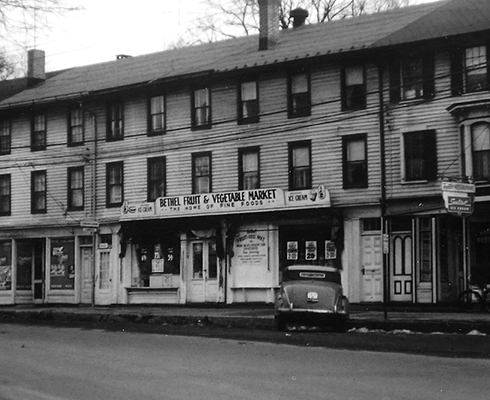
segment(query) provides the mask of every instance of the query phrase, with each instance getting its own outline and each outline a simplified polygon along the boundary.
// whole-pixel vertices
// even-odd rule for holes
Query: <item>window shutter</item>
[[[461,50],[458,49],[451,53],[451,72],[450,70],[451,78],[451,96],[460,96],[463,92],[463,56]]]
[[[433,54],[427,54],[423,56],[423,84],[424,98],[429,99],[434,97],[435,95],[434,69],[434,59]]]
[[[432,181],[437,180],[437,157],[436,134],[436,130],[431,130],[426,132],[425,149],[425,157],[427,168],[427,180]]]
[[[401,98],[401,90],[400,67],[400,63],[397,61],[390,63],[389,70],[389,81],[390,89],[389,87],[390,95],[390,102],[395,103],[399,102]]]

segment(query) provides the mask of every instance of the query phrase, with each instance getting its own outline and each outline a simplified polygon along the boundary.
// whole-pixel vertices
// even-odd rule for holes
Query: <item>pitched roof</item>
[[[490,0],[447,0],[433,3],[407,7],[369,15],[317,24],[305,25],[299,28],[280,31],[280,42],[270,50],[259,51],[257,35],[165,51],[103,63],[72,68],[52,77],[36,87],[27,89],[0,102],[0,109],[75,97],[136,85],[181,78],[190,75],[211,72],[225,72],[259,66],[273,65],[296,59],[305,59],[320,56],[351,52],[364,49],[375,49],[448,36],[490,30]]]

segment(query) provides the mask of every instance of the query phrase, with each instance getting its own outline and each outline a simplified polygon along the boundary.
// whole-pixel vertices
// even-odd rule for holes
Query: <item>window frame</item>
[[[409,183],[424,182],[435,181],[437,178],[437,139],[436,130],[432,129],[428,129],[426,130],[419,130],[403,132],[402,136],[403,146],[403,153],[402,167],[403,165],[402,177],[403,181]],[[410,175],[409,171],[411,170],[409,162],[418,160],[425,163],[423,176]],[[417,135],[420,137],[413,139],[417,140],[420,138],[418,148],[418,153],[417,155],[413,148],[409,148],[407,137]],[[412,155],[408,152],[413,152]],[[420,157],[413,157],[418,155]]]
[[[390,101],[393,103],[397,103],[401,101],[414,101],[429,100],[435,97],[435,78],[434,53],[412,53],[407,55],[401,56],[396,60],[391,62],[389,66],[389,81]],[[419,78],[417,83],[421,85],[422,89],[422,93],[419,95],[411,98],[407,98],[406,93],[407,83],[406,85],[404,74],[405,68],[407,61],[415,57],[420,58],[421,64],[421,75]]]
[[[42,214],[47,213],[47,170],[41,170],[39,171],[32,171],[31,174],[31,214]],[[35,180],[42,177],[44,180],[44,190],[36,190],[36,184],[41,183]],[[45,207],[39,208],[36,205],[37,201],[40,197],[43,201]]]
[[[11,154],[11,149],[12,129],[12,123],[10,118],[0,117],[0,155],[6,155]]]
[[[303,141],[292,142],[288,143],[288,154],[289,167],[288,171],[289,181],[289,190],[306,190],[312,188],[312,157],[311,140],[307,140]],[[294,164],[294,150],[303,148],[308,148],[309,165],[310,166],[306,167],[307,172],[307,181],[305,185],[296,186],[296,173],[294,173],[300,169],[304,169],[305,167],[296,167]]]
[[[367,188],[369,175],[368,170],[368,162],[367,139],[367,134],[357,134],[353,135],[347,135],[342,138],[343,160],[343,189],[362,188]],[[364,146],[364,157],[362,161],[349,161],[349,144],[357,141],[362,141]],[[351,171],[350,166],[355,165],[362,165],[364,167],[362,180],[355,181],[350,177],[355,174]]]
[[[239,81],[237,85],[237,107],[238,125],[255,123],[259,122],[260,116],[259,86],[259,82],[258,79],[251,78]],[[243,100],[243,84],[255,84],[255,98],[251,100]],[[251,103],[255,113],[255,114],[248,116],[244,116],[244,110],[246,104]]]
[[[212,153],[208,151],[206,152],[192,153],[192,194],[201,194],[212,193]],[[209,175],[203,175],[197,176],[196,173],[196,163],[197,159],[205,157],[209,158],[208,159],[209,169]],[[208,187],[208,191],[204,192],[198,191],[197,182],[198,184],[198,179],[202,177],[206,177],[207,176],[209,181]]]
[[[39,151],[46,150],[47,146],[47,113],[44,111],[34,111],[31,116],[31,151]],[[37,130],[37,123],[36,119],[41,116],[43,119],[43,129]]]
[[[10,216],[11,214],[11,196],[12,192],[11,183],[11,175],[9,174],[4,174],[0,175],[0,204],[6,203],[4,204],[6,207],[6,211],[2,211],[2,207],[0,207],[0,216]],[[5,179],[7,184],[6,183],[5,187],[8,188],[8,193],[2,193],[4,187],[1,182]]]
[[[84,125],[84,113],[82,108],[74,106],[69,108],[68,113],[67,120],[67,124],[68,138],[67,143],[69,147],[76,146],[80,146],[84,144],[84,136],[85,132]],[[72,115],[73,112],[80,112],[80,117],[81,123],[74,125]],[[81,128],[81,133],[77,134],[74,134],[74,129]],[[81,136],[81,140],[74,140],[74,136]]]
[[[476,182],[486,182],[490,181],[490,168],[488,168],[486,172],[486,177],[484,174],[483,176],[477,175],[477,172],[485,168],[477,168],[477,161],[481,159],[481,154],[485,155],[488,162],[490,159],[490,145],[489,149],[479,150],[475,150],[476,141],[474,135],[474,127],[480,125],[484,126],[486,137],[483,139],[487,142],[490,142],[490,124],[485,121],[479,121],[470,125],[471,151],[472,164],[473,172],[473,177]],[[478,157],[475,156],[478,155]]]
[[[106,107],[106,141],[110,142],[115,141],[124,140],[124,104],[122,100],[118,99],[117,100],[109,101]],[[113,127],[114,117],[114,113],[117,109],[119,117],[117,120],[119,125],[117,129],[118,134],[115,134],[115,128]]]
[[[115,162],[111,162],[106,164],[106,207],[108,208],[119,207],[123,204],[124,200],[124,161],[117,161]],[[120,173],[120,178],[121,176],[120,182],[111,183],[111,171],[116,168],[118,168]],[[111,197],[112,194],[111,189],[116,187],[120,187],[121,197],[121,201],[114,201]]]
[[[73,167],[69,167],[67,171],[67,207],[69,211],[77,211],[84,210],[85,206],[85,168],[82,166],[77,166]],[[73,187],[74,180],[72,174],[77,172],[81,172],[81,187]],[[74,200],[76,197],[75,192],[81,192],[81,205],[74,205]]]
[[[303,70],[297,70],[289,73],[287,81],[288,113],[288,118],[295,118],[306,117],[311,116],[311,78],[309,70],[301,69]],[[294,78],[303,75],[306,77],[307,91],[295,93],[293,93],[293,84]],[[304,96],[305,105],[298,107],[294,107],[296,97],[301,98],[299,97]]]
[[[153,157],[147,159],[147,201],[151,202],[156,200],[157,198],[166,196],[166,159],[164,155],[160,157]],[[152,179],[151,172],[151,166],[162,163],[163,176],[161,177],[161,181],[156,179]],[[158,182],[162,183],[163,187],[163,192],[156,196],[152,196],[151,194],[154,187]]]
[[[238,176],[239,180],[238,185],[239,190],[250,190],[259,189],[261,185],[260,182],[260,147],[256,146],[252,147],[239,148],[238,152]],[[257,187],[251,188],[246,188],[245,184],[246,180],[245,178],[248,171],[244,171],[244,163],[243,157],[247,154],[256,154],[257,158],[257,171],[252,171],[256,173],[256,177]]]
[[[204,85],[202,86],[194,87],[191,92],[191,126],[192,130],[210,129],[212,124],[212,93],[210,85]],[[201,91],[206,89],[207,101],[205,106],[196,106],[196,96],[197,92]],[[205,123],[198,124],[197,112],[202,109],[206,110],[207,119]]]
[[[166,130],[167,118],[167,100],[165,94],[156,94],[156,93],[149,96],[147,103],[147,136],[156,136],[160,135],[165,134]],[[153,99],[162,98],[163,109],[164,110],[153,114],[152,103]],[[162,123],[162,127],[159,129],[153,129],[153,116],[159,116],[163,119]]]
[[[366,68],[364,64],[346,64],[348,65],[343,65],[341,75],[341,87],[342,107],[342,111],[353,111],[358,110],[365,109],[367,105],[366,76]],[[357,68],[355,67],[361,68],[363,84],[351,85],[347,85],[348,75],[348,69],[351,68]],[[349,88],[360,87],[361,94],[350,93]]]

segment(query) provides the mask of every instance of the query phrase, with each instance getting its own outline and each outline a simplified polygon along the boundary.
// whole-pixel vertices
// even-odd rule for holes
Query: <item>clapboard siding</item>
[[[93,198],[97,203],[97,216],[103,220],[118,221],[120,209],[106,207],[106,164],[118,161],[124,162],[124,199],[132,203],[146,200],[148,158],[164,156],[166,160],[167,196],[190,194],[192,190],[192,154],[207,151],[212,153],[212,190],[220,192],[238,189],[238,150],[252,145],[260,148],[260,186],[288,189],[288,143],[303,140],[311,140],[312,168],[312,182],[314,186],[324,184],[330,192],[333,205],[339,207],[379,204],[381,178],[379,116],[378,70],[374,65],[366,64],[367,90],[367,107],[362,110],[347,112],[341,110],[341,63],[327,62],[310,68],[312,109],[310,117],[289,119],[287,115],[287,69],[257,73],[261,114],[259,123],[244,125],[237,124],[237,79],[219,77],[208,82],[211,90],[212,122],[210,129],[191,129],[191,99],[193,84],[185,82],[160,89],[166,97],[166,133],[155,136],[147,136],[147,115],[148,93],[144,91],[122,93],[119,97],[124,103],[124,140],[106,141],[106,105],[109,98],[94,98],[83,102],[85,113],[85,145],[78,147],[67,147],[67,116],[69,104],[61,103],[48,108],[48,149],[34,153],[30,149],[30,114],[27,110],[12,121],[12,154],[0,157],[0,168],[12,177],[12,216],[0,218],[3,223],[38,224],[67,224],[90,216]],[[441,52],[436,54],[436,97],[430,101],[404,102],[389,106],[388,67],[384,65],[385,137],[386,196],[389,200],[436,195],[440,192],[440,181],[404,183],[401,176],[402,142],[403,133],[413,130],[435,129],[437,137],[438,175],[443,176],[458,176],[460,172],[458,121],[445,110],[458,99],[450,97],[449,54]],[[363,134],[367,136],[368,188],[344,189],[342,142],[345,136]],[[67,196],[67,167],[84,165],[85,169],[85,212],[66,212]],[[48,213],[44,215],[30,215],[30,172],[44,169],[48,171]],[[92,193],[94,147],[96,147],[96,195]],[[484,98],[483,93],[462,96],[466,99]],[[98,139],[94,143],[95,127]]]
[[[440,182],[443,177],[456,177],[460,175],[459,125],[456,119],[448,113],[447,108],[456,101],[461,101],[460,98],[451,97],[450,84],[450,61],[448,53],[437,53],[435,57],[435,86],[436,94],[434,99],[426,101],[407,101],[390,107],[386,117],[386,163],[387,185],[387,199],[396,199],[426,196],[436,196],[441,195]],[[433,182],[403,182],[402,169],[403,133],[417,130],[435,130],[437,147],[437,171],[439,178]],[[476,97],[472,93],[471,98]]]

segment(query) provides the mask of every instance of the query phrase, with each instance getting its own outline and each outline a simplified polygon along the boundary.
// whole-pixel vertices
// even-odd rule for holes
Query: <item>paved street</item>
[[[488,387],[486,380],[490,366],[489,359],[433,357],[385,352],[353,351],[236,340],[113,331],[7,324],[0,324],[0,400],[138,399],[296,399],[300,398],[323,399],[411,399],[488,399]]]

